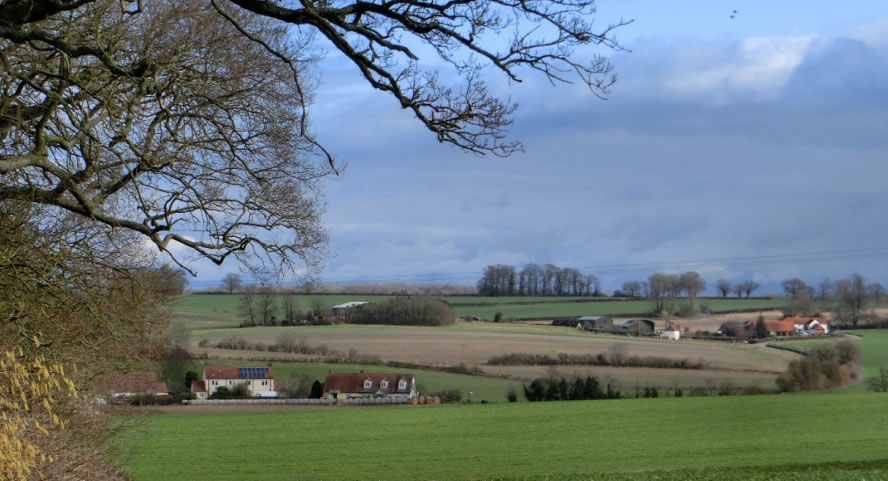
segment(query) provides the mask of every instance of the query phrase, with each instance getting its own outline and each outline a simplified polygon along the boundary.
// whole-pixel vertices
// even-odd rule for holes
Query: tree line
[[[888,298],[885,287],[880,283],[867,283],[866,278],[856,273],[847,278],[834,281],[827,279],[822,280],[816,287],[810,285],[798,278],[785,279],[781,284],[784,292],[784,297],[790,301],[785,308],[785,314],[812,315],[818,312],[824,301],[832,301],[831,310],[835,314],[834,318],[839,322],[849,324],[855,327],[862,321],[870,321],[867,307],[886,302]]]
[[[601,296],[600,283],[594,274],[585,274],[576,268],[566,267],[562,268],[551,264],[528,264],[519,270],[512,266],[499,264],[487,266],[477,284],[478,294],[482,296]]]

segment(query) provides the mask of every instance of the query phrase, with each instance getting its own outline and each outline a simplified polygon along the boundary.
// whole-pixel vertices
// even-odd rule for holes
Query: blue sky
[[[331,256],[320,279],[326,282],[447,282],[473,285],[486,264],[550,263],[576,267],[599,276],[606,291],[656,271],[699,270],[713,289],[716,279],[756,279],[771,291],[781,279],[798,276],[812,284],[858,272],[871,281],[888,282],[888,228],[885,221],[888,210],[888,1],[817,2],[601,0],[597,23],[602,24],[630,18],[635,22],[615,32],[629,52],[608,52],[620,79],[606,101],[575,85],[551,86],[543,79],[523,71],[520,85],[495,78],[492,87],[520,103],[511,135],[524,143],[526,152],[504,159],[471,155],[439,143],[391,99],[366,87],[354,69],[332,54],[319,65],[321,82],[313,112],[317,135],[348,168],[325,184]],[[213,285],[236,265],[219,268],[195,263],[200,276],[191,282],[194,289]]]

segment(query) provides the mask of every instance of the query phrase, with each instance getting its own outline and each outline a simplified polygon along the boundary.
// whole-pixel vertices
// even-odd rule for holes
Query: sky
[[[347,168],[343,175],[325,181],[330,256],[319,280],[328,283],[385,282],[475,284],[487,264],[551,263],[597,275],[606,292],[655,272],[700,271],[714,295],[716,279],[755,279],[763,285],[760,294],[779,290],[779,281],[798,276],[813,285],[859,272],[872,282],[888,283],[888,194],[888,1],[717,1],[602,0],[598,5],[597,25],[632,19],[632,23],[614,32],[626,51],[588,50],[579,54],[605,53],[614,65],[619,79],[605,101],[579,85],[553,86],[534,73],[520,72],[521,84],[493,76],[491,88],[519,103],[510,137],[522,141],[527,151],[505,158],[470,154],[440,143],[392,99],[367,87],[353,67],[331,53],[319,64],[320,84],[312,114],[317,136]],[[195,290],[213,286],[237,265],[214,266],[195,262],[198,277],[190,282]]]

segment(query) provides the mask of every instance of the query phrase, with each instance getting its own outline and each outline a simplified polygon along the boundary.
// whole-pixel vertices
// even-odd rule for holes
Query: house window
[[[366,379],[363,385],[364,389],[368,389],[372,388],[372,380],[368,379]]]
[[[233,381],[231,380],[229,380],[228,383],[229,386],[233,385]]]
[[[267,385],[267,381],[265,380],[264,379],[261,383],[261,385],[265,386]]]
[[[216,380],[212,380],[211,383],[213,386],[217,386],[218,385],[218,381]]]
[[[384,379],[380,382],[380,386],[382,389],[386,389],[388,386],[388,381]]]
[[[407,381],[403,379],[401,381],[400,379],[398,386],[399,390],[403,390],[407,388]]]

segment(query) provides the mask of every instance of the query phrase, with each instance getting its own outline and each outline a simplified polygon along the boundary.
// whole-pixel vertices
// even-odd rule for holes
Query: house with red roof
[[[96,389],[111,399],[132,398],[142,396],[160,399],[169,397],[169,390],[166,384],[158,379],[154,372],[146,371],[123,373],[111,373],[103,375],[96,379],[95,384]]]
[[[366,373],[362,371],[357,373],[336,373],[331,371],[326,374],[323,398],[330,399],[342,399],[376,397],[388,397],[407,400],[417,397],[415,377],[411,374],[373,373]]]
[[[191,391],[197,399],[206,399],[211,396],[221,387],[232,390],[239,386],[246,386],[248,394],[253,397],[276,397],[275,384],[272,363],[264,367],[214,366],[204,366],[202,379],[192,382]]]
[[[777,337],[793,336],[797,334],[795,323],[791,320],[783,319],[781,320],[765,320],[766,327],[770,336]]]
[[[795,326],[796,331],[799,335],[812,336],[824,335],[829,333],[829,327],[827,321],[821,318],[811,317],[792,316],[784,318],[785,321],[791,321]]]

